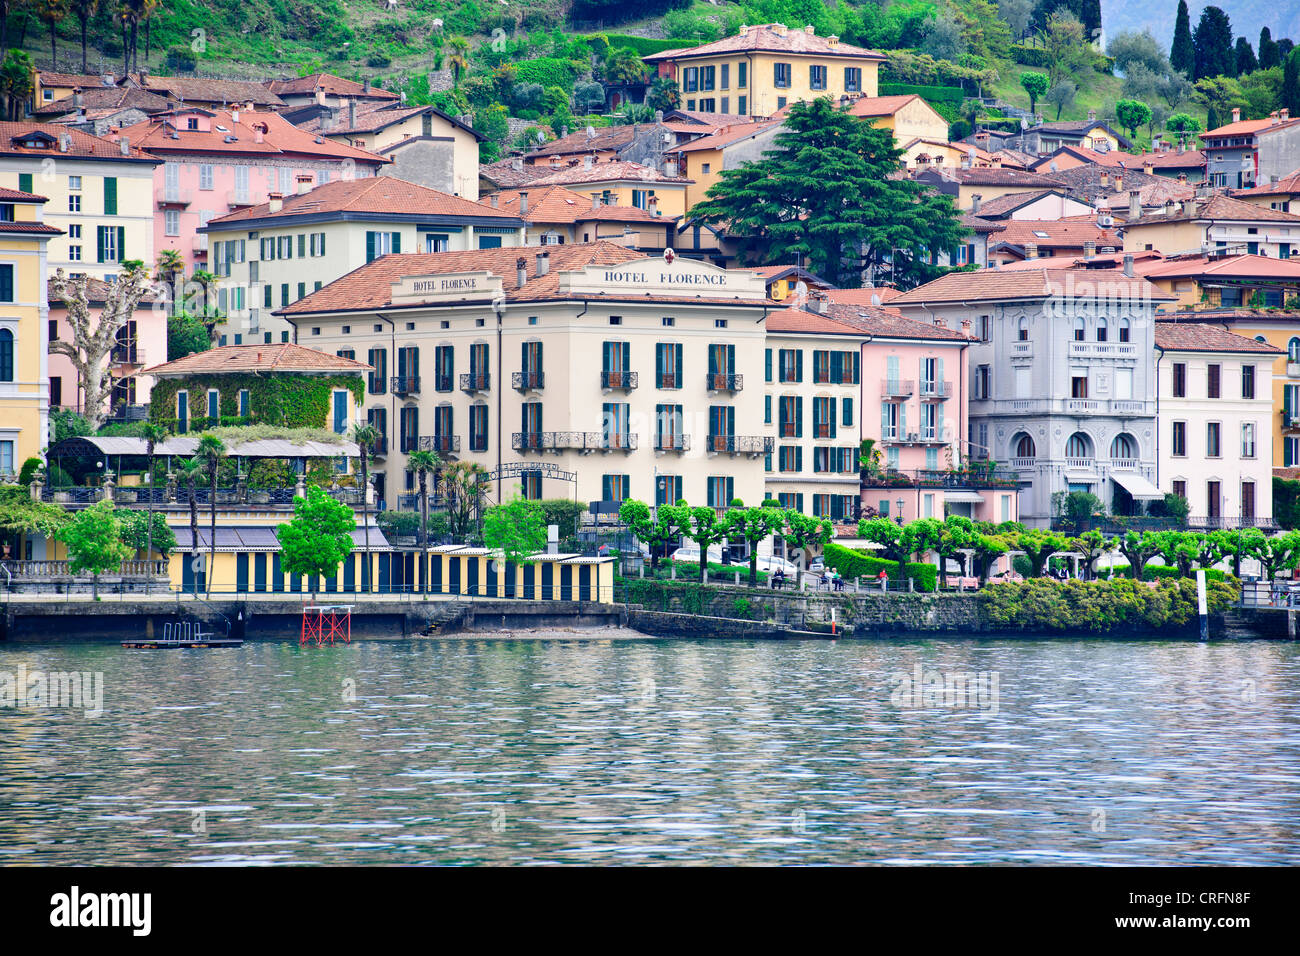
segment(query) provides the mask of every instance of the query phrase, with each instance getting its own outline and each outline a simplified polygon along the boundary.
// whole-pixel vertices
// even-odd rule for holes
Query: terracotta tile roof
[[[765,51],[807,55],[867,58],[882,60],[888,59],[883,54],[841,42],[832,43],[829,39],[797,28],[787,28],[779,24],[750,25],[742,33],[688,49],[669,50],[643,57],[647,62],[724,54]]]
[[[826,293],[828,300],[836,304],[858,306],[876,306],[877,302],[884,305],[900,295],[901,291],[891,286],[876,286],[867,288],[851,289],[832,289]]]
[[[387,164],[388,160],[372,152],[317,136],[290,123],[276,112],[239,110],[239,121],[235,122],[232,111],[217,110],[213,113],[210,130],[190,130],[175,127],[175,113],[165,113],[121,130],[121,135],[130,138],[131,143],[161,154],[181,153],[188,154],[204,153],[303,156],[342,160],[349,159],[372,166]],[[262,142],[257,142],[255,127],[264,127]],[[226,137],[235,137],[235,142],[226,142]]]
[[[495,210],[477,202],[388,176],[375,176],[351,180],[339,180],[316,187],[308,192],[285,197],[280,211],[272,214],[269,202],[251,206],[211,220],[209,225],[224,224],[254,220],[268,220],[296,216],[357,212],[397,215],[428,215],[499,219],[502,225],[522,226],[521,222],[513,212]]]
[[[0,187],[0,201],[9,202],[20,202],[43,203],[47,202],[48,198],[43,196],[4,187]]]
[[[62,235],[64,231],[56,227],[39,222],[6,222],[0,221],[0,233],[20,233],[25,234]]]
[[[85,89],[104,86],[103,75],[97,74],[71,74],[45,70],[37,70],[42,87],[78,87]]]
[[[1007,227],[1002,223],[982,217],[983,208],[980,215],[973,215],[967,211],[960,214],[960,221],[972,232],[978,234],[984,234],[1002,231]]]
[[[1250,196],[1262,196],[1292,194],[1300,193],[1300,168],[1272,182],[1266,182],[1247,189],[1234,190],[1232,194],[1237,197]]]
[[[1093,241],[1099,246],[1110,246],[1120,250],[1123,244],[1118,232],[1098,226],[1094,217],[1069,217],[1051,221],[1029,220],[1009,220],[1005,222],[1005,230],[999,238],[1001,242],[1023,245],[1029,243],[1052,246],[1082,247],[1085,241]]]
[[[885,308],[868,305],[853,305],[838,303],[832,303],[827,306],[827,314],[836,321],[878,338],[897,338],[964,342],[968,338],[961,333],[926,321],[904,317],[892,308]]]
[[[1149,276],[1165,278],[1203,276],[1274,279],[1300,282],[1300,260],[1273,258],[1257,255],[1244,254],[1219,257],[1196,256],[1167,259],[1146,271]]]
[[[588,137],[584,129],[547,143],[535,150],[526,154],[525,159],[538,157],[580,154],[596,151],[615,150],[630,144],[642,127],[636,124],[599,128],[594,130],[594,136]]]
[[[768,314],[765,324],[766,332],[773,333],[845,335],[865,339],[869,334],[857,327],[837,320],[829,314],[821,314],[805,309],[792,307]],[[833,310],[836,306],[828,306],[828,310]]]
[[[933,167],[918,173],[917,179],[938,179],[965,185],[1022,186],[1028,188],[1048,188],[1062,185],[1059,172],[1048,176],[1024,170],[988,167]]]
[[[146,161],[156,163],[161,162],[141,148],[136,140],[130,139],[130,156],[123,156],[119,142],[55,124],[24,121],[0,122],[0,155],[50,156],[56,158],[63,155],[86,159],[100,159],[118,161]],[[50,146],[37,148],[17,144],[30,138],[34,133],[49,137]],[[65,154],[58,148],[61,136],[69,136],[69,149]]]
[[[114,86],[110,87],[97,87],[85,90],[81,94],[81,107],[89,113],[93,111],[117,111],[133,108],[149,113],[160,112],[173,108],[173,104],[166,98],[140,89]],[[69,113],[75,113],[79,108],[75,101],[77,93],[48,103],[40,104],[32,111],[35,116],[62,116]]]
[[[1077,254],[1018,260],[1002,263],[999,267],[1002,271],[1011,270],[1041,269],[1064,270],[1086,270],[1093,273],[1104,272],[1111,270],[1121,270],[1125,256],[1132,256],[1134,260],[1134,273],[1139,276],[1145,276],[1149,268],[1162,262],[1165,257],[1158,251],[1146,250],[1127,253],[1120,251],[1095,255],[1087,258]]]
[[[978,147],[963,143],[954,143],[946,140],[932,139],[924,137],[915,137],[900,147],[906,151],[916,144],[923,144],[937,147],[942,150],[953,149],[965,155],[973,155],[978,162],[991,165],[995,154]],[[1017,161],[1003,168],[1023,169],[1025,165]],[[927,155],[923,153],[919,155]]]
[[[334,373],[361,373],[371,371],[372,367],[364,363],[290,343],[273,344],[232,345],[213,348],[143,370],[147,374],[162,378],[201,374],[259,372]]]
[[[902,294],[892,301],[893,306],[984,301],[1005,301],[1017,299],[1039,299],[1060,295],[1088,296],[1100,293],[1111,296],[1154,301],[1173,301],[1174,297],[1163,292],[1142,277],[1117,276],[1110,272],[1094,273],[1078,269],[1072,270],[1035,268],[1018,270],[987,269],[971,272],[953,272]]]
[[[683,177],[670,177],[651,167],[628,161],[595,162],[590,166],[576,166],[550,171],[548,175],[533,181],[538,185],[566,185],[614,182],[634,182],[680,184],[694,183],[691,179]]]
[[[276,96],[313,94],[317,92],[348,97],[363,97],[379,100],[400,100],[399,94],[373,86],[367,87],[358,82],[327,73],[317,73],[308,76],[289,79],[275,79],[267,81],[264,85]]]
[[[1278,121],[1271,117],[1254,120],[1243,120],[1200,133],[1202,139],[1207,140],[1224,137],[1237,137],[1253,134],[1272,129],[1280,129],[1300,123],[1300,119],[1293,119]]]
[[[1053,133],[1076,133],[1081,135],[1095,128],[1103,128],[1123,146],[1130,146],[1130,140],[1113,128],[1105,120],[1088,120],[1084,121],[1057,121],[1041,123],[1027,130]]]
[[[1290,326],[1300,322],[1300,311],[1274,308],[1216,308],[1210,309],[1169,311],[1156,313],[1156,321],[1187,321],[1225,323],[1240,321],[1252,325],[1263,323],[1277,322]]]
[[[138,74],[131,74],[129,82],[140,88],[191,104],[228,104],[236,106],[249,103],[266,107],[283,107],[286,103],[259,82],[191,77],[162,77],[151,74],[142,77]]]
[[[829,282],[799,266],[791,264],[792,265],[767,265],[755,267],[750,270],[764,277],[767,282],[778,281],[784,278],[796,277],[807,283],[814,284],[828,290],[835,288]]]
[[[719,149],[757,135],[778,125],[774,122],[735,124],[677,147],[676,152],[684,152]]]
[[[1170,321],[1157,321],[1154,327],[1154,341],[1157,348],[1169,351],[1222,352],[1240,352],[1281,354],[1282,350],[1268,344],[1259,342],[1253,338],[1236,334],[1213,325],[1194,322]]]
[[[1206,159],[1203,151],[1195,149],[1171,149],[1143,153],[1137,156],[1136,168],[1141,169],[1144,164],[1149,163],[1155,168],[1176,168],[1174,169],[1205,167]],[[1132,163],[1129,168],[1134,168]]]
[[[520,190],[503,190],[479,201],[479,205],[490,207],[492,199],[496,197],[500,213],[519,217],[530,223],[554,223],[571,224],[576,222],[593,220],[663,222],[673,221],[635,207],[627,206],[603,205],[593,209],[591,197],[558,186],[544,186],[528,190],[528,213],[520,214]]]
[[[516,188],[536,181],[552,174],[555,170],[545,166],[540,167],[523,164],[517,169],[514,164],[519,160],[508,159],[479,166],[479,177],[502,188]]]
[[[981,202],[978,215],[985,218],[998,218],[1007,215],[1024,206],[1050,195],[1065,195],[1058,189],[1045,188],[1007,194],[985,201]]]
[[[1248,222],[1259,221],[1300,224],[1300,215],[1293,214],[1232,198],[1222,193],[1217,193],[1203,202],[1197,203],[1194,216],[1185,205],[1177,206],[1168,214],[1164,211],[1145,213],[1140,219],[1129,222],[1126,227],[1185,221],[1189,222],[1206,220],[1217,221],[1241,221]]]
[[[591,243],[548,246],[550,269],[546,275],[536,276],[537,247],[491,249],[454,252],[386,255],[358,268],[274,314],[291,316],[318,313],[365,311],[395,308],[391,301],[392,284],[407,276],[443,274],[485,270],[500,277],[507,301],[524,302],[580,298],[591,300],[600,298],[589,293],[560,294],[558,274],[592,265],[614,265],[645,258],[644,253],[605,241]],[[654,296],[634,294],[625,297],[611,296],[614,301],[684,301],[700,304],[764,304],[770,300],[743,300],[689,296]],[[516,264],[522,258],[525,264],[525,285],[518,286]],[[398,307],[421,307],[418,302]]]
[[[1130,169],[1118,170],[1093,164],[1085,164],[1072,168],[1053,172],[1051,176],[1066,187],[1066,192],[1074,198],[1095,206],[1104,198],[1113,208],[1128,207],[1130,192],[1138,191],[1142,205],[1149,206],[1161,204],[1168,200],[1179,201],[1195,197],[1195,186],[1168,178],[1146,174],[1138,170]],[[1116,188],[1116,175],[1120,180],[1120,187]]]
[[[754,122],[754,117],[732,114],[675,109],[666,112],[665,117],[669,120],[674,117],[684,117],[687,121],[687,125],[693,126],[697,131],[700,126],[711,126],[715,129],[732,125]]]
[[[849,111],[854,116],[867,117],[892,116],[912,101],[921,98],[916,94],[903,95],[881,96],[872,97],[862,96],[854,100],[850,106]]]

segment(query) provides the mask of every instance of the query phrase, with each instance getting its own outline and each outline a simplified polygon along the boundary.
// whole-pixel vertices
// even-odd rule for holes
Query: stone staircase
[[[437,610],[432,613],[421,632],[424,636],[429,636],[454,632],[462,628],[470,611],[470,604],[458,602],[447,602],[440,605]]]

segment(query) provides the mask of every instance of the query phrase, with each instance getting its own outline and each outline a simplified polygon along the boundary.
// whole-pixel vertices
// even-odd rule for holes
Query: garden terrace
[[[966,468],[947,470],[919,469],[911,470],[889,470],[862,474],[863,487],[913,487],[958,488],[978,487],[985,488],[1017,488],[1023,483],[1017,471],[1002,469],[991,463],[988,467],[973,466]]]

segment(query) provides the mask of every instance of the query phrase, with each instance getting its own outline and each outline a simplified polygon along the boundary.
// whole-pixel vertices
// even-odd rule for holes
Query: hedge
[[[1148,565],[1144,567],[1142,577],[1144,581],[1151,581],[1160,579],[1181,578],[1178,567],[1159,565]],[[1205,570],[1207,585],[1212,582],[1223,582],[1228,580],[1229,575],[1223,570],[1211,568]]]
[[[959,87],[905,84],[897,83],[879,83],[878,88],[878,96],[910,95],[915,94],[932,103],[942,103],[959,107],[967,95],[964,90]]]
[[[578,74],[572,61],[556,58],[544,57],[521,61],[516,64],[516,84],[538,83],[545,89],[551,87],[560,87],[566,90],[571,89]]]
[[[856,578],[875,579],[882,569],[886,571],[892,587],[905,589],[907,577],[912,579],[916,590],[928,592],[936,591],[937,585],[937,569],[935,565],[924,563],[907,563],[906,568],[906,578],[899,574],[899,562],[879,558],[867,553],[843,547],[832,542],[825,545],[823,555],[826,565],[835,569],[849,582],[853,582]]]
[[[696,41],[684,39],[660,39],[622,34],[603,34],[608,41],[611,49],[631,48],[643,57],[671,49],[689,48],[699,45]],[[584,38],[590,41],[594,39],[595,35],[589,35]]]
[[[1083,631],[1098,632],[1137,627],[1149,628],[1178,627],[1189,624],[1197,614],[1197,592],[1195,580],[1160,578],[1155,587],[1128,579],[1084,582],[1073,578],[1064,582],[1046,578],[1036,578],[1027,581],[996,583],[978,592],[978,612],[982,623],[995,628],[1034,631]],[[1207,601],[1210,612],[1221,611],[1237,600],[1239,591],[1235,580],[1211,581],[1207,586]]]
[[[1021,44],[1013,44],[1010,49],[1010,55],[1014,62],[1025,65],[1043,68],[1048,68],[1052,65],[1050,58],[1046,51],[1040,48],[1026,46]]]

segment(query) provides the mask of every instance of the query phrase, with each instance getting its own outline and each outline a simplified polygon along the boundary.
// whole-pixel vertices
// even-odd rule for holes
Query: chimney
[[[982,194],[973,194],[971,198],[971,215],[978,215],[982,201]]]
[[[236,107],[231,114],[233,123],[238,124],[240,121],[240,112]]]
[[[70,145],[70,135],[66,132],[59,135],[59,150],[64,153],[68,152]]]
[[[79,88],[73,95],[73,106],[80,108],[83,104],[83,97]]]
[[[593,164],[593,156],[589,154],[583,157],[583,169],[591,169]]]
[[[1231,109],[1232,123],[1236,123],[1240,122],[1241,118],[1241,110],[1238,106]]]
[[[519,209],[520,215],[524,215],[528,213],[529,209],[528,202],[528,191],[520,191],[519,196]]]
[[[283,194],[276,192],[268,193],[269,205],[269,212],[273,214],[281,212],[283,208]]]
[[[1109,188],[1109,172],[1104,169],[1100,171],[1099,180],[1101,187],[1105,188]]]
[[[313,178],[310,174],[300,174],[296,176],[297,190],[297,194],[302,195],[312,190]]]
[[[1195,219],[1197,216],[1199,208],[1199,204],[1194,200],[1189,200],[1184,203],[1184,211],[1190,218]]]
[[[536,255],[536,266],[535,273],[538,277],[546,275],[549,271],[549,252],[543,252]]]
[[[128,137],[122,136],[119,140],[119,147],[122,156],[130,156],[130,145]]]
[[[592,204],[590,208],[594,211],[598,209],[601,205],[600,198],[600,193],[594,192],[590,194]]]
[[[516,260],[516,269],[517,287],[523,287],[526,283],[527,279],[526,272],[526,259],[521,257]]]
[[[1096,113],[1095,109],[1090,109],[1088,112],[1088,120],[1090,123],[1095,122],[1096,118]]]
[[[1142,170],[1145,175],[1153,175],[1154,166],[1151,160],[1144,161]]]
[[[1129,220],[1133,221],[1141,218],[1142,212],[1140,196],[1140,192],[1136,190],[1130,192],[1129,197]]]
[[[356,105],[355,100],[349,99],[348,103],[349,129],[355,129],[356,125]]]
[[[1116,192],[1122,191],[1123,179],[1123,172],[1116,172],[1114,179],[1114,188]]]
[[[1171,217],[1174,212],[1174,204],[1171,199],[1166,201],[1164,208],[1164,215],[1167,217]]]
[[[259,124],[254,124],[254,140],[255,144],[262,144],[264,141],[264,132],[263,127]]]
[[[370,90],[370,80],[368,77],[363,79],[363,93],[368,93]]]
[[[1096,242],[1093,240],[1085,240],[1083,248],[1084,248],[1084,258],[1093,258],[1096,254]]]
[[[991,159],[992,168],[1002,168],[1002,157],[998,154],[994,153]]]
[[[490,197],[490,204],[491,208],[495,209],[499,208],[499,197],[497,193],[493,193]]]
[[[1123,274],[1127,277],[1134,277],[1134,256],[1131,254],[1125,254],[1123,258]]]
[[[1270,174],[1270,185],[1275,185],[1278,181],[1278,174]]]
[[[511,160],[511,166],[512,170],[517,171],[522,171],[523,167],[523,160],[520,158],[515,158]]]
[[[1282,121],[1289,121],[1289,108],[1283,108],[1279,110],[1279,119]]]
[[[814,25],[810,24],[804,27],[804,32],[809,35],[815,35],[815,29]]]
[[[658,216],[661,214],[658,206],[658,197],[653,195],[648,198],[647,211],[654,216]]]
[[[829,46],[832,48],[838,48],[839,37],[833,34],[826,38]]]

